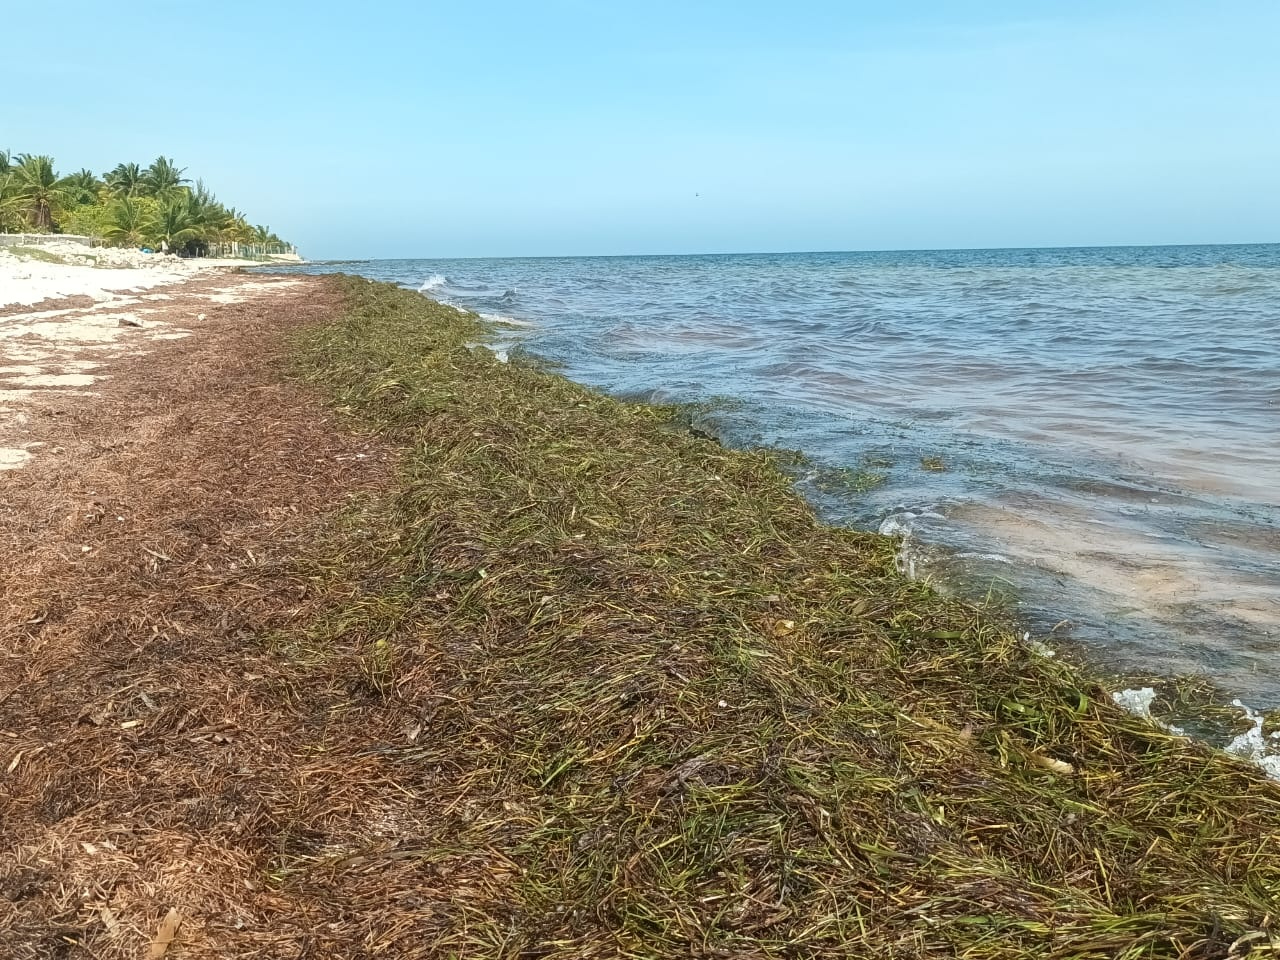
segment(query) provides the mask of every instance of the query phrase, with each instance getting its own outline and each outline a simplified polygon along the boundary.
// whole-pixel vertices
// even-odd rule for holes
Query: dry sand
[[[233,266],[243,266],[245,261],[184,260],[172,255],[144,254],[139,251],[110,248],[91,249],[79,245],[54,243],[40,245],[41,254],[62,258],[63,263],[50,262],[0,247],[0,309],[17,305],[29,306],[48,300],[72,297],[87,297],[96,302],[109,301],[125,293],[137,293],[159,286],[170,284]]]
[[[186,338],[215,305],[228,305],[275,294],[304,283],[299,279],[231,274],[209,262],[187,262],[159,256],[151,266],[113,269],[57,264],[0,254],[0,472],[24,468],[37,456],[58,455],[42,428],[40,411],[54,410],[74,398],[94,398],[98,384],[112,376],[113,366],[123,359],[145,356],[161,342]]]

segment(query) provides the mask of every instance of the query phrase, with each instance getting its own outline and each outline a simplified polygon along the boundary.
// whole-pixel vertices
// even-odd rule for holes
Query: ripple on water
[[[676,257],[372,262],[354,267],[369,276],[408,284],[471,309],[537,325],[516,331],[525,348],[560,362],[567,374],[623,394],[689,401],[735,396],[741,404],[716,413],[716,433],[731,442],[801,448],[820,466],[876,474],[875,486],[840,490],[801,481],[800,487],[829,520],[876,528],[888,521],[912,523],[916,570],[955,590],[1011,596],[1029,625],[1080,640],[1107,662],[1146,673],[1169,669],[1206,674],[1254,704],[1280,705],[1280,360],[1280,246],[1257,246]]]

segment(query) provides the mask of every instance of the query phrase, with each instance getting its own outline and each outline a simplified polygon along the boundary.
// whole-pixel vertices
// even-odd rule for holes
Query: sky
[[[580,255],[1280,241],[1280,4],[1274,0],[1003,2],[775,2],[699,0],[488,2],[222,0],[215,4],[63,2],[15,4],[6,10],[0,148],[53,155],[63,171],[171,156],[256,222],[268,224],[313,259]]]

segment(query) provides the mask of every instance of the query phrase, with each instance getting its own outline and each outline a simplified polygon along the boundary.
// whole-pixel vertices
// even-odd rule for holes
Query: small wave
[[[896,569],[910,580],[916,580],[918,552],[913,540],[914,524],[917,514],[910,511],[902,511],[888,517],[880,524],[878,531],[881,535],[901,538],[894,560]]]
[[[448,282],[446,277],[439,274],[433,274],[425,280],[418,289],[420,293],[427,293],[443,287]]]
[[[1185,735],[1184,728],[1161,721],[1152,715],[1151,708],[1156,699],[1157,694],[1154,688],[1147,686],[1139,688],[1129,688],[1114,692],[1110,695],[1114,703],[1132,715],[1148,721],[1159,728],[1176,735]]]
[[[883,520],[878,529],[879,533],[884,536],[897,536],[910,537],[914,530],[912,522],[916,517],[915,513],[906,512],[891,516]]]
[[[971,559],[1007,564],[1013,563],[1008,557],[998,553],[968,552],[961,552],[954,555],[959,559]]]
[[[929,507],[913,509],[905,509],[899,508],[884,518],[877,529],[880,535],[912,537],[917,531],[917,520],[938,520],[943,521],[947,519],[944,515]]]
[[[532,328],[536,326],[533,322],[526,320],[515,318],[500,314],[488,313],[479,313],[480,318],[488,322],[523,328]]]
[[[1023,637],[1023,642],[1033,653],[1045,659],[1054,659],[1057,655],[1055,651],[1042,641],[1032,638],[1029,632],[1024,632]]]
[[[504,343],[484,343],[476,341],[465,342],[464,346],[469,350],[485,350],[492,354],[498,362],[504,364],[509,363],[509,349],[512,344]]]

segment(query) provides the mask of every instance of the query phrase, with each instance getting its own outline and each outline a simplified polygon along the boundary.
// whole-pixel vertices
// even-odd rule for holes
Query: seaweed
[[[417,920],[433,945],[423,955],[578,957],[734,956],[1221,957],[1280,953],[1274,913],[1280,888],[1279,789],[1246,764],[1123,713],[1096,678],[1031,650],[1007,623],[896,574],[892,539],[820,524],[770,453],[731,451],[672,427],[678,410],[621,401],[534,368],[504,365],[473,345],[489,332],[479,318],[387,286],[343,279],[347,314],[306,337],[302,368],[354,423],[406,451],[395,496],[377,505],[364,569],[330,575],[379,581],[375,597],[306,632],[306,646],[330,651],[319,671],[349,671],[382,709],[409,716],[413,742],[387,748],[404,817],[394,842],[341,856],[293,857],[289,875],[341,891],[386,869],[396,891],[428,885],[447,908]]]

